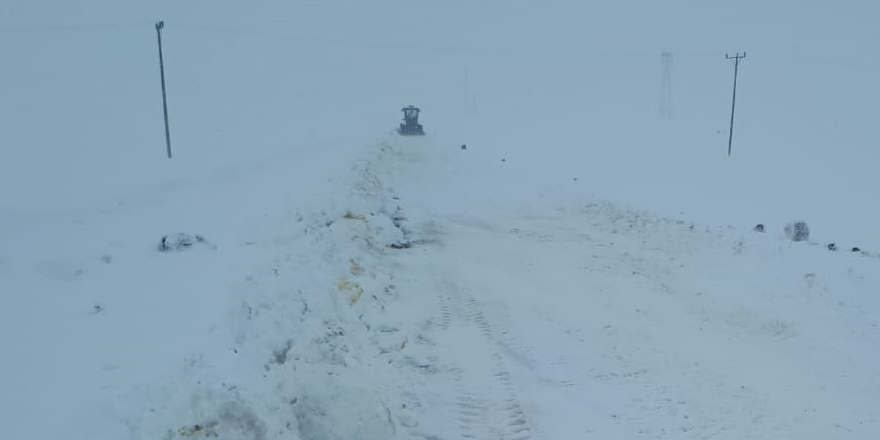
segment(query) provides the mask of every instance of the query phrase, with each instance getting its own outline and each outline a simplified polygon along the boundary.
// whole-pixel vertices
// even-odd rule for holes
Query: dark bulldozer
[[[419,136],[425,134],[422,126],[418,121],[420,109],[411,105],[402,109],[404,115],[403,120],[398,130],[399,134],[406,136]]]

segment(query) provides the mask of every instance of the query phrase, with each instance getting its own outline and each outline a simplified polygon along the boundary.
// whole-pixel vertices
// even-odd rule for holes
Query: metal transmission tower
[[[725,58],[733,61],[735,69],[734,73],[733,94],[731,115],[728,150],[728,155],[731,156],[732,144],[732,138],[734,121],[734,117],[736,98],[736,86],[737,82],[738,66],[741,60],[746,57],[746,53],[744,52],[740,55],[737,51],[736,55],[732,56],[725,54]]]
[[[664,50],[661,55],[662,76],[661,83],[661,91],[659,109],[660,115],[664,117],[672,117],[672,97],[671,74],[673,63],[673,53]]]

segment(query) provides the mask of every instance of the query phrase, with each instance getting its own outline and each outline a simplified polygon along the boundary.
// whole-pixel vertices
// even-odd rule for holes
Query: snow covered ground
[[[877,258],[800,243],[742,228],[710,226],[676,220],[577,195],[578,181],[551,188],[532,187],[491,152],[460,147],[436,137],[404,138],[391,135],[370,146],[352,149],[348,168],[337,169],[339,150],[320,148],[179,185],[165,198],[165,185],[149,189],[153,196],[91,217],[19,226],[2,266],[15,306],[4,308],[4,438],[516,438],[753,438],[866,438],[877,432],[879,312]],[[158,237],[179,230],[203,234],[209,243],[179,252],[158,253]],[[60,245],[52,253],[28,252],[30,243]],[[289,172],[324,164],[328,174]]]
[[[684,6],[506,2],[382,3],[272,2],[243,11],[223,2],[126,6],[97,1],[75,7],[65,2],[5,2],[0,49],[16,68],[0,71],[5,97],[0,189],[0,287],[5,305],[0,311],[0,439],[435,439],[702,438],[866,439],[880,434],[880,278],[873,189],[876,66],[855,57],[879,37],[869,14],[809,4],[746,2],[731,6]],[[152,17],[166,19],[166,48],[175,159],[165,160]],[[750,52],[742,67],[734,155],[726,157],[730,70],[722,52],[745,48]],[[404,138],[389,131],[404,104],[421,105],[428,137]],[[657,116],[663,50],[674,52],[672,118]],[[782,237],[783,224],[802,217],[812,226],[814,242],[793,243]],[[186,250],[159,252],[160,238],[180,231],[205,237]],[[822,64],[806,55],[827,48],[839,49]],[[751,231],[758,222],[768,225],[766,234]]]

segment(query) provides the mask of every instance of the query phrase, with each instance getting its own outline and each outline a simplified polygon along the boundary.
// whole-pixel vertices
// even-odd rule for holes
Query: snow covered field
[[[548,2],[271,2],[239,11],[232,2],[157,2],[151,6],[15,1],[0,6],[0,50],[11,67],[0,72],[3,94],[0,175],[0,293],[6,307],[0,308],[0,439],[573,439],[683,438],[866,439],[880,435],[880,238],[875,234],[874,179],[877,64],[860,57],[879,36],[867,3],[851,9],[799,2],[742,2],[731,6]],[[152,18],[164,19],[174,160],[165,159]],[[723,52],[747,49],[749,56],[741,65],[733,156],[726,157],[731,71]],[[403,138],[389,131],[405,104],[420,105],[428,137]],[[662,51],[673,52],[671,117],[658,115]],[[160,238],[180,231],[205,237],[186,250],[159,252]],[[811,224],[813,242],[790,243],[782,235],[783,224],[799,218]]]

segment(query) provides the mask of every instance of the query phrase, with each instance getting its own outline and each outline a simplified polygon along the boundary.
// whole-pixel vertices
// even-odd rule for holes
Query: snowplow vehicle
[[[402,109],[404,115],[403,120],[404,122],[400,124],[398,131],[399,134],[406,136],[421,135],[425,134],[422,126],[418,121],[420,109],[411,105]]]

